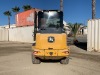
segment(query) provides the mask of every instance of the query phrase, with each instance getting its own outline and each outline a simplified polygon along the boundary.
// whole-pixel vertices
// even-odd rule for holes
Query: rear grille
[[[48,48],[49,50],[53,50],[53,48]]]

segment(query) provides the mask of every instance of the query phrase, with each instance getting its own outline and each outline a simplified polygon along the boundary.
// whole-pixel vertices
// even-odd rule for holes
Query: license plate
[[[45,50],[45,56],[57,56],[57,50],[51,50],[53,51],[49,50]]]
[[[49,52],[49,53],[52,57],[53,53],[53,52]]]

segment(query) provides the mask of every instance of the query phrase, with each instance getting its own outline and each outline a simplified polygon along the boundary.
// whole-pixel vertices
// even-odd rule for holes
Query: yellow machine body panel
[[[66,41],[66,34],[62,33],[63,34],[43,34],[37,33],[36,36],[36,44],[35,48],[40,50],[52,48],[50,49],[66,49],[67,48],[66,43],[67,39]],[[54,39],[54,42],[50,43],[49,41],[48,43],[48,37],[54,37],[55,41]]]
[[[69,48],[66,43],[67,40],[65,39],[67,38],[65,33],[59,34],[43,34],[37,33],[36,36],[36,45],[34,46],[32,46],[33,54],[37,57],[39,57],[43,59],[45,58],[46,59],[59,59],[60,58],[69,56]],[[48,43],[48,37],[52,37],[50,36],[54,37],[55,41],[54,39],[54,42],[50,43],[49,41]]]
[[[33,50],[38,52],[38,53],[34,55],[41,56],[64,56],[69,55],[69,49],[63,50],[41,50],[35,49]],[[49,53],[54,53],[52,55]],[[68,53],[63,53],[66,52]]]

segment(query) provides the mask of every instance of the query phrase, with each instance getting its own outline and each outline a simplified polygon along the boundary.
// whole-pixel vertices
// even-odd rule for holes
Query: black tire
[[[36,59],[32,53],[32,63],[35,64],[40,64],[41,62],[37,57]]]
[[[69,62],[69,58],[67,57],[63,59],[59,62],[62,64],[68,64]]]

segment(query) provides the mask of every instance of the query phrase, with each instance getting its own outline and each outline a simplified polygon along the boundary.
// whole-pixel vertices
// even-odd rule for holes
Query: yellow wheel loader
[[[35,12],[35,19],[34,23],[35,21],[34,30],[34,39],[35,43],[33,43],[32,48],[32,63],[35,64],[39,64],[42,62],[39,60],[43,59],[41,60],[60,60],[60,63],[63,64],[68,64],[69,60],[69,47],[67,45],[67,36],[64,30],[63,25],[63,13],[62,11],[54,10],[42,10],[44,11]]]

